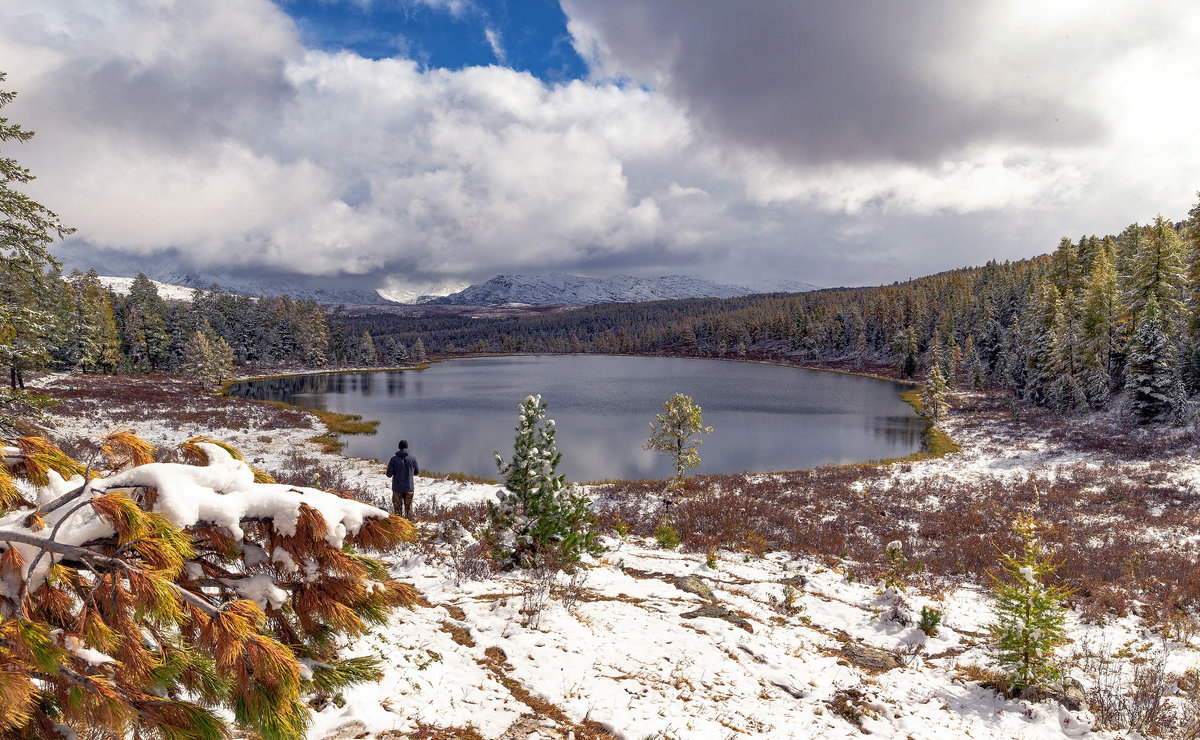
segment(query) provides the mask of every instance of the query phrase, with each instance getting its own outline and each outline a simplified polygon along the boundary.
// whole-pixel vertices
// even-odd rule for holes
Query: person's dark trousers
[[[402,516],[408,519],[412,519],[412,505],[414,493],[410,492],[393,492],[393,512]]]

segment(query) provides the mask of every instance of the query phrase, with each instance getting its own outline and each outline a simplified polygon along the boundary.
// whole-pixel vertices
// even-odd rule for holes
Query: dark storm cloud
[[[1103,129],[1095,115],[1063,99],[1061,90],[1043,86],[1041,64],[1071,63],[1080,46],[1059,38],[1056,43],[1004,44],[998,55],[970,55],[975,39],[995,51],[997,30],[984,18],[990,3],[943,0],[916,3],[879,0],[848,2],[722,2],[614,0],[563,0],[586,52],[589,41],[597,41],[597,60],[607,73],[627,76],[656,86],[681,102],[716,136],[733,138],[751,146],[766,147],[796,163],[886,161],[929,162],[981,143],[1069,144],[1094,140]]]

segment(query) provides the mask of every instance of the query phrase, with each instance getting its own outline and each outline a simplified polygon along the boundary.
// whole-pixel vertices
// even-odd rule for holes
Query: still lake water
[[[908,455],[920,449],[925,423],[898,395],[907,385],[841,374],[739,362],[689,359],[566,355],[455,359],[436,363],[424,370],[310,375],[233,384],[230,395],[352,414],[380,421],[377,436],[343,436],[346,455],[387,460],[403,437],[423,469],[496,477],[493,449],[510,459],[519,404],[527,395],[540,393],[557,428],[556,444],[563,457],[559,469],[570,480],[665,478],[674,474],[668,458],[641,448],[664,401],[677,391],[692,396],[703,409],[703,423],[716,427],[699,448],[703,464],[693,472],[712,473],[806,469],[824,463],[845,463]]]

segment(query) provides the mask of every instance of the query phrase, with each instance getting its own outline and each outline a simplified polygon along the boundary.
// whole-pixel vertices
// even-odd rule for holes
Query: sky
[[[393,296],[445,291],[503,273],[566,272],[586,276],[687,274],[728,282],[803,281],[825,286],[882,284],[996,259],[1018,259],[1052,251],[1061,236],[1116,233],[1132,222],[1185,217],[1200,188],[1200,147],[1194,144],[1200,100],[1200,5],[1192,0],[992,0],[727,2],[688,0],[0,0],[0,68],[17,97],[1,114],[38,132],[32,142],[2,146],[38,177],[26,190],[78,231],[56,251],[68,266],[95,267],[103,274],[185,272],[285,279],[380,289]]]

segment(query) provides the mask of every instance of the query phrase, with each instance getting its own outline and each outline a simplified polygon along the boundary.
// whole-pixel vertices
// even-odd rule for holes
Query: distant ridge
[[[499,275],[483,283],[472,285],[456,293],[423,301],[428,304],[491,306],[509,304],[548,305],[586,305],[691,298],[729,298],[764,292],[803,292],[820,289],[816,285],[795,281],[779,281],[748,286],[722,283],[686,276],[676,275],[652,278],[642,278],[620,275],[605,279],[584,277],[560,273],[535,276],[509,274]]]
[[[317,278],[295,279],[250,278],[239,276],[164,270],[147,270],[147,275],[157,283],[190,289],[195,288],[206,290],[216,283],[226,292],[254,297],[261,296],[270,297],[287,295],[297,300],[308,299],[323,304],[386,305],[396,303],[383,297],[375,290],[339,287],[335,282]],[[107,280],[118,280],[123,278],[103,278]]]

